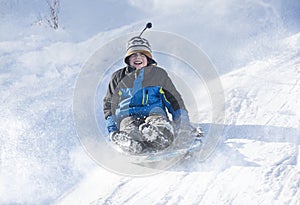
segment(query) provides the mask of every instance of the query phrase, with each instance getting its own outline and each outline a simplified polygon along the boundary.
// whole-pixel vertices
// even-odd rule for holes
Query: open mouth
[[[135,61],[134,64],[137,65],[142,65],[144,63],[141,61]]]

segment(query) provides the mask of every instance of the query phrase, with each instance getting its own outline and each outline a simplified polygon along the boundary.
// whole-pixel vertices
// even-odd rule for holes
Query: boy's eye
[[[136,57],[135,58],[139,56],[145,58],[143,57],[147,57],[143,54],[138,54],[134,53],[136,54],[132,54],[132,57]]]

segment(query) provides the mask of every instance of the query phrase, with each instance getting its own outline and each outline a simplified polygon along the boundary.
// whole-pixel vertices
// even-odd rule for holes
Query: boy
[[[104,108],[103,108],[110,140],[119,150],[132,154],[138,154],[152,150],[160,150],[166,148],[173,142],[176,130],[173,130],[183,124],[188,125],[189,121],[188,113],[181,96],[173,84],[166,71],[158,66],[152,55],[151,47],[147,39],[141,37],[141,35],[147,27],[150,28],[148,24],[141,34],[130,39],[127,44],[126,54],[124,60],[126,67],[120,69],[113,73],[108,87],[106,96],[104,98]],[[172,115],[173,125],[168,118],[168,114],[166,110]]]

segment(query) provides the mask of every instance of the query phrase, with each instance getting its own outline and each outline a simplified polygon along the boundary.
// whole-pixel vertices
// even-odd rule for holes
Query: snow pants
[[[120,130],[125,132],[134,140],[142,142],[145,148],[152,149],[163,149],[169,146],[174,140],[174,129],[170,121],[166,117],[159,115],[152,115],[145,118],[135,118],[131,116],[124,118],[120,123]],[[145,136],[145,128],[151,131],[150,133],[155,136],[148,136],[150,135]]]

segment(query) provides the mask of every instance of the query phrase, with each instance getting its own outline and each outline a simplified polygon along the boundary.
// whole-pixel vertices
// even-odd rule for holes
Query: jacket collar
[[[128,74],[129,74],[137,70],[135,67],[131,66],[127,66],[125,69],[125,73]],[[151,64],[149,65],[148,65],[142,68],[143,69],[147,68],[152,67],[154,66],[155,68],[156,64]]]
[[[136,68],[131,66],[127,66],[126,69],[126,74],[128,74],[136,70]]]

